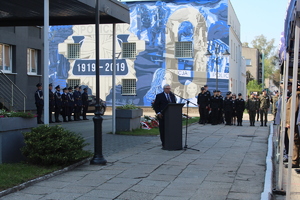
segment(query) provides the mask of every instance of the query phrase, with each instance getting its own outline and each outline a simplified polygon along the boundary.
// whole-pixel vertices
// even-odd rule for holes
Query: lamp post
[[[227,49],[226,49],[220,44],[216,43],[215,46],[213,53],[212,54],[210,50],[209,52],[209,48],[208,48],[206,53],[204,55],[208,57],[208,58],[214,54],[216,57],[216,90],[218,90],[218,62],[219,56],[229,56],[230,54]],[[224,53],[221,52],[222,47],[223,48],[225,49]]]

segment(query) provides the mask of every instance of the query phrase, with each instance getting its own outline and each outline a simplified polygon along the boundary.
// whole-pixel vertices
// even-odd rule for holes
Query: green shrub
[[[26,145],[21,149],[23,154],[27,159],[29,163],[41,165],[65,165],[70,164],[92,155],[90,152],[83,150],[84,146],[88,145],[83,138],[83,137],[73,132],[68,131],[61,127],[57,126],[51,126],[44,125],[32,129],[30,132],[23,133],[25,142]]]
[[[127,105],[117,106],[116,109],[125,109],[129,110],[134,109],[138,109],[141,107],[138,107],[132,104],[125,104]]]

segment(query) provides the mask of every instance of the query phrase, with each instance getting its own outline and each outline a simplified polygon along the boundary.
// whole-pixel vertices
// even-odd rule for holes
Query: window
[[[122,43],[122,57],[125,58],[135,58],[136,56],[136,43]]]
[[[251,63],[251,59],[247,59],[245,60],[246,62],[246,66],[251,66],[252,64]]]
[[[10,73],[12,72],[12,57],[11,59],[12,53],[12,46],[5,44],[1,44],[0,42],[0,70],[4,70],[2,71]]]
[[[122,79],[122,95],[136,95],[136,79]]]
[[[192,58],[193,56],[193,46],[192,42],[176,42],[175,45],[175,57],[178,58]]]
[[[27,51],[27,72],[28,74],[37,75],[37,71],[38,65],[37,67],[38,59],[38,52],[37,50],[28,48]]]
[[[68,87],[73,87],[73,89],[76,85],[80,85],[80,79],[68,79],[67,82]]]
[[[76,43],[77,44],[68,44],[68,58],[71,59],[76,59],[80,58],[80,44]]]

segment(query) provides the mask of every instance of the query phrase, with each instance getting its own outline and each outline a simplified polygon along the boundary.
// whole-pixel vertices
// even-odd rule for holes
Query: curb
[[[78,166],[82,165],[86,163],[91,160],[91,158],[87,158],[81,161],[64,168],[45,175],[44,176],[33,179],[26,182],[5,190],[0,192],[0,198],[11,193],[16,192],[20,190],[24,189],[34,184],[48,179],[66,172],[71,170],[77,167]]]

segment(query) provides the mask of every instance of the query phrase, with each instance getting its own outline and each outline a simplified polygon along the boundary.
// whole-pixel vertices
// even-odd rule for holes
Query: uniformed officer
[[[225,123],[226,121],[225,125],[232,125],[231,121],[232,119],[232,115],[233,103],[231,95],[231,92],[230,91],[226,93],[226,97],[224,99],[223,103],[223,107],[225,118]]]
[[[222,95],[220,90],[217,90],[217,94],[220,100],[220,106],[218,119],[218,123],[224,123],[224,119],[223,114],[224,116],[223,105],[223,99],[224,99]]]
[[[252,92],[251,91],[251,95],[250,97],[247,101],[247,105],[246,107],[248,111],[249,115],[250,122],[250,126],[255,126],[255,118],[256,112],[259,108],[258,104],[258,100],[254,97],[254,93]]]
[[[209,106],[209,101],[210,97],[208,95],[205,91],[205,89],[203,86],[201,89],[201,93],[198,94],[197,103],[198,104],[200,117],[199,124],[203,124],[207,123],[208,118],[207,114],[207,110]]]
[[[74,117],[75,119],[73,120],[77,121],[81,120],[80,117],[81,107],[82,105],[81,94],[79,90],[79,86],[77,84],[74,88],[75,90],[73,94],[75,106],[74,104]]]
[[[68,104],[69,99],[68,94],[68,89],[66,88],[63,89],[62,100],[62,110],[63,122],[68,122],[66,118],[67,118],[69,109]]]
[[[52,92],[53,86],[51,82],[49,85],[49,123],[54,123],[54,121],[52,119],[52,113],[54,110],[55,104],[54,93]]]
[[[59,115],[61,111],[62,105],[62,100],[60,90],[60,85],[58,85],[55,87],[56,91],[54,92],[55,106],[55,122],[62,122],[59,119]]]
[[[74,100],[73,93],[73,89],[72,87],[68,87],[68,109],[69,107],[68,114],[68,121],[73,121],[71,118],[72,115],[74,110]],[[75,119],[75,114],[74,116],[74,121]]]
[[[263,122],[264,122],[264,126],[267,126],[267,120],[268,110],[270,106],[270,98],[267,94],[267,90],[265,89],[264,88],[263,93],[260,97],[260,108],[259,106],[260,114],[261,122],[261,126],[263,126]]]
[[[254,97],[255,97],[257,101],[258,107],[259,108],[260,104],[260,99],[259,94],[254,93]],[[257,117],[257,121],[259,121],[260,111],[258,108],[258,110],[256,112]]]
[[[42,88],[42,83],[39,83],[36,85],[37,89],[35,93],[35,102],[37,109],[37,123],[39,124],[43,124],[45,123],[41,120],[43,108],[44,106],[44,100]]]
[[[221,96],[220,98],[217,94],[217,90],[214,90],[213,93],[213,95],[210,100],[211,116],[211,121],[212,125],[217,125],[219,122],[219,113],[221,106]]]
[[[236,111],[236,100],[237,98],[235,93],[233,94],[232,95],[232,100],[233,104],[232,109],[232,124],[235,125],[236,125],[237,118]]]
[[[208,85],[204,85],[205,90],[206,92],[209,96],[210,98],[212,96],[209,90],[208,89]]]
[[[83,114],[83,120],[89,120],[86,116],[86,115],[88,108],[89,103],[88,100],[88,94],[87,92],[88,88],[84,88],[83,90],[85,91],[82,93],[82,103],[83,111],[82,116]]]
[[[277,110],[277,103],[279,99],[279,92],[278,91],[274,91],[275,94],[271,100],[272,104],[272,111],[274,118],[273,117],[274,123],[275,125],[275,121]]]
[[[242,95],[240,92],[238,95],[238,99],[236,99],[235,103],[235,107],[237,119],[237,126],[242,126],[242,123],[243,113],[245,109],[245,102],[243,98],[242,99]]]

